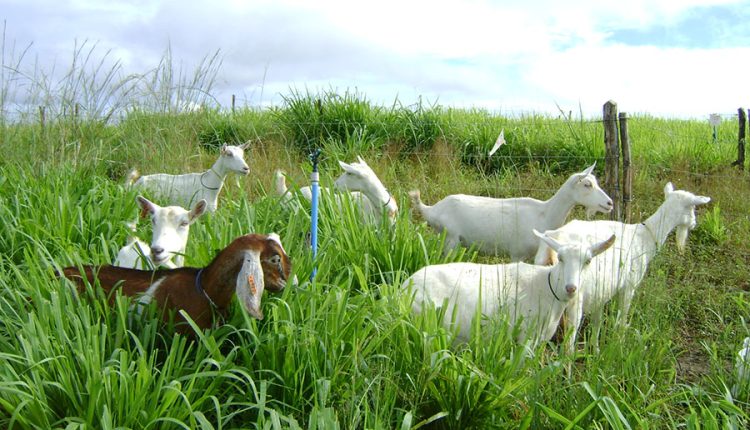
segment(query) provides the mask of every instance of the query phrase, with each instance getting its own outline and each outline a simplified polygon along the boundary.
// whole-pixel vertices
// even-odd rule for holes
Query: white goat
[[[231,172],[247,175],[250,169],[244,159],[244,151],[248,144],[239,146],[223,145],[218,158],[211,168],[201,173],[191,173],[179,175],[163,174],[156,174],[140,176],[136,170],[130,173],[128,180],[133,186],[147,189],[153,192],[159,197],[170,204],[189,206],[202,199],[208,203],[207,210],[214,213],[218,204],[218,196],[224,184],[226,176]]]
[[[369,221],[379,221],[384,210],[391,223],[395,222],[398,211],[398,206],[395,199],[388,191],[374,172],[360,156],[357,162],[350,164],[338,161],[344,172],[334,183],[334,191],[348,191],[350,198],[361,212],[363,217]],[[299,207],[296,203],[292,192],[287,188],[284,171],[276,170],[275,175],[275,193],[281,197],[280,203],[286,208]],[[332,195],[335,203],[339,208],[343,203],[341,194],[333,193],[325,187],[321,187],[320,192],[324,199]],[[299,193],[309,202],[312,198],[312,192],[309,186],[299,188]]]
[[[553,266],[538,266],[521,262],[495,265],[467,263],[454,263],[426,266],[415,273],[403,283],[402,290],[413,286],[414,300],[412,305],[414,313],[421,313],[426,306],[442,306],[447,301],[443,324],[449,328],[452,322],[458,326],[460,339],[465,340],[469,338],[472,322],[478,311],[484,316],[506,318],[511,331],[519,324],[518,341],[523,345],[531,334],[532,348],[538,341],[545,341],[551,338],[568,303],[582,286],[579,281],[582,269],[597,255],[604,251],[614,243],[614,236],[594,245],[580,243],[564,244],[533,230],[533,234],[560,254],[560,262]]]
[[[152,240],[150,246],[136,237],[131,237],[126,245],[120,249],[114,264],[116,266],[146,270],[153,270],[161,265],[170,268],[182,267],[184,263],[184,254],[188,238],[190,225],[206,211],[207,205],[206,200],[201,200],[189,211],[179,206],[172,206],[162,207],[141,196],[137,196],[136,200],[141,209],[141,217],[150,216],[152,223]]]
[[[543,231],[560,227],[564,223],[576,203],[585,206],[589,215],[595,212],[610,212],[613,207],[612,201],[599,186],[597,180],[593,174],[594,164],[583,171],[572,175],[548,201],[542,201],[531,198],[511,198],[501,199],[460,194],[448,196],[432,206],[427,206],[422,203],[418,189],[409,193],[412,201],[412,207],[419,212],[429,225],[439,231],[446,230],[446,250],[450,250],[460,243],[465,246],[478,245],[481,253],[492,254],[508,253],[513,261],[519,261],[531,259],[537,249],[538,242],[532,233],[532,229]]]
[[[672,183],[667,183],[664,189],[665,201],[650,218],[639,224],[626,224],[615,221],[587,221],[575,220],[558,229],[545,232],[548,236],[565,242],[580,241],[592,243],[615,233],[619,238],[615,246],[597,259],[594,264],[583,272],[584,285],[577,299],[572,302],[566,313],[568,324],[572,324],[572,333],[568,339],[568,350],[572,352],[575,345],[576,336],[584,313],[591,315],[593,327],[592,343],[598,349],[598,339],[604,305],[616,295],[620,296],[621,306],[617,321],[619,325],[626,325],[629,310],[635,290],[645,275],[649,263],[672,230],[676,230],[676,238],[677,246],[680,251],[684,249],[690,229],[696,226],[695,207],[710,202],[710,197],[698,196],[684,190],[674,190]],[[555,253],[542,243],[539,248],[534,261],[538,264],[549,264],[555,261]]]
[[[394,223],[398,212],[398,206],[395,199],[382,183],[375,173],[359,155],[355,163],[349,164],[338,161],[344,172],[334,183],[334,189],[341,191],[349,191],[352,195],[352,199],[357,202],[365,218],[372,221],[378,221],[384,212],[392,224]]]

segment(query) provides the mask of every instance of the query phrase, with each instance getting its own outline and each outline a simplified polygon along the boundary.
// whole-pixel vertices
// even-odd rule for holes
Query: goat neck
[[[398,206],[394,197],[385,187],[377,177],[374,177],[370,185],[361,191],[372,203],[375,208],[382,210],[387,210],[388,217],[393,220],[398,212]]]
[[[676,227],[682,223],[682,214],[679,214],[672,210],[669,202],[665,200],[665,202],[647,219],[641,225],[647,229],[651,240],[655,241],[655,246],[658,248],[662,246],[666,241],[668,236]]]
[[[546,224],[542,229],[553,229],[562,226],[565,222],[576,203],[573,198],[572,191],[573,181],[579,180],[575,176],[568,179],[558,191],[549,199],[543,202],[544,209],[543,213]]]
[[[220,158],[215,161],[211,168],[210,168],[201,174],[201,184],[206,188],[211,190],[220,191],[223,185],[228,172],[226,167]]]

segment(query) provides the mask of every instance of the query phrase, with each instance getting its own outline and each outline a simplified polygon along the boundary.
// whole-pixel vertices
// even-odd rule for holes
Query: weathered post
[[[622,200],[623,204],[622,211],[623,221],[630,224],[631,216],[632,184],[633,176],[631,166],[631,155],[628,131],[627,120],[628,116],[626,112],[620,112],[619,116],[620,140],[622,155],[623,181],[622,192]]]
[[[603,111],[604,137],[606,150],[605,161],[605,190],[613,201],[614,206],[610,216],[611,220],[620,220],[620,203],[619,180],[618,176],[619,168],[619,147],[617,125],[617,104],[611,100],[604,104]]]
[[[45,107],[43,106],[39,106],[39,116],[41,129],[43,130],[45,126]]]
[[[232,94],[231,97],[231,112],[234,113],[235,113],[235,94]]]
[[[736,161],[732,163],[732,166],[738,166],[740,170],[744,170],[745,150],[746,123],[747,118],[745,110],[743,108],[739,108],[738,111],[739,120],[738,141],[738,156]]]

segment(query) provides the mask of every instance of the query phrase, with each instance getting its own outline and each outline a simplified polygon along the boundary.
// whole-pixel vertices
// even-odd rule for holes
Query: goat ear
[[[339,164],[342,169],[348,172],[352,170],[352,169],[351,165],[339,160]]]
[[[201,199],[200,201],[196,203],[189,213],[189,218],[191,222],[199,217],[205,213],[207,207],[207,203],[205,199]]]
[[[145,218],[149,213],[154,213],[156,209],[156,205],[144,197],[138,194],[136,200],[141,209],[140,216],[141,218]]]
[[[533,229],[533,233],[537,236],[551,248],[555,251],[557,252],[562,246],[561,244],[551,237],[546,234],[546,232],[543,234],[539,232],[535,229]]]
[[[665,197],[674,191],[674,187],[672,183],[670,182],[669,182],[665,185],[664,190]]]
[[[693,201],[693,205],[695,206],[709,203],[711,199],[709,198],[711,197],[703,196],[694,196]]]
[[[614,244],[616,239],[616,235],[614,233],[610,238],[593,246],[591,252],[592,252],[592,256],[596,256],[600,254],[608,249]]]
[[[362,156],[357,156],[357,158],[358,162],[362,164],[367,165],[367,163],[360,157]]]
[[[220,151],[222,154],[226,153],[227,146],[225,142],[224,144],[222,144]]]
[[[238,275],[236,282],[236,293],[241,303],[247,312],[256,319],[262,320],[264,317],[261,307],[261,298],[265,288],[263,272],[260,259],[260,252],[256,250],[249,250],[244,253],[244,261]]]
[[[250,140],[246,141],[246,142],[239,146],[240,149],[244,150],[248,149],[251,142]]]
[[[583,171],[582,170],[581,175],[586,176],[592,174],[593,171],[596,165],[596,161],[594,161],[594,163]]]

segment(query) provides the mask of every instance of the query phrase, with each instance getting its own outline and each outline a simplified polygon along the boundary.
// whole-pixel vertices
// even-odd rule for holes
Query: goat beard
[[[685,251],[689,230],[689,228],[684,226],[678,226],[675,231],[675,237],[677,249],[681,253]]]

